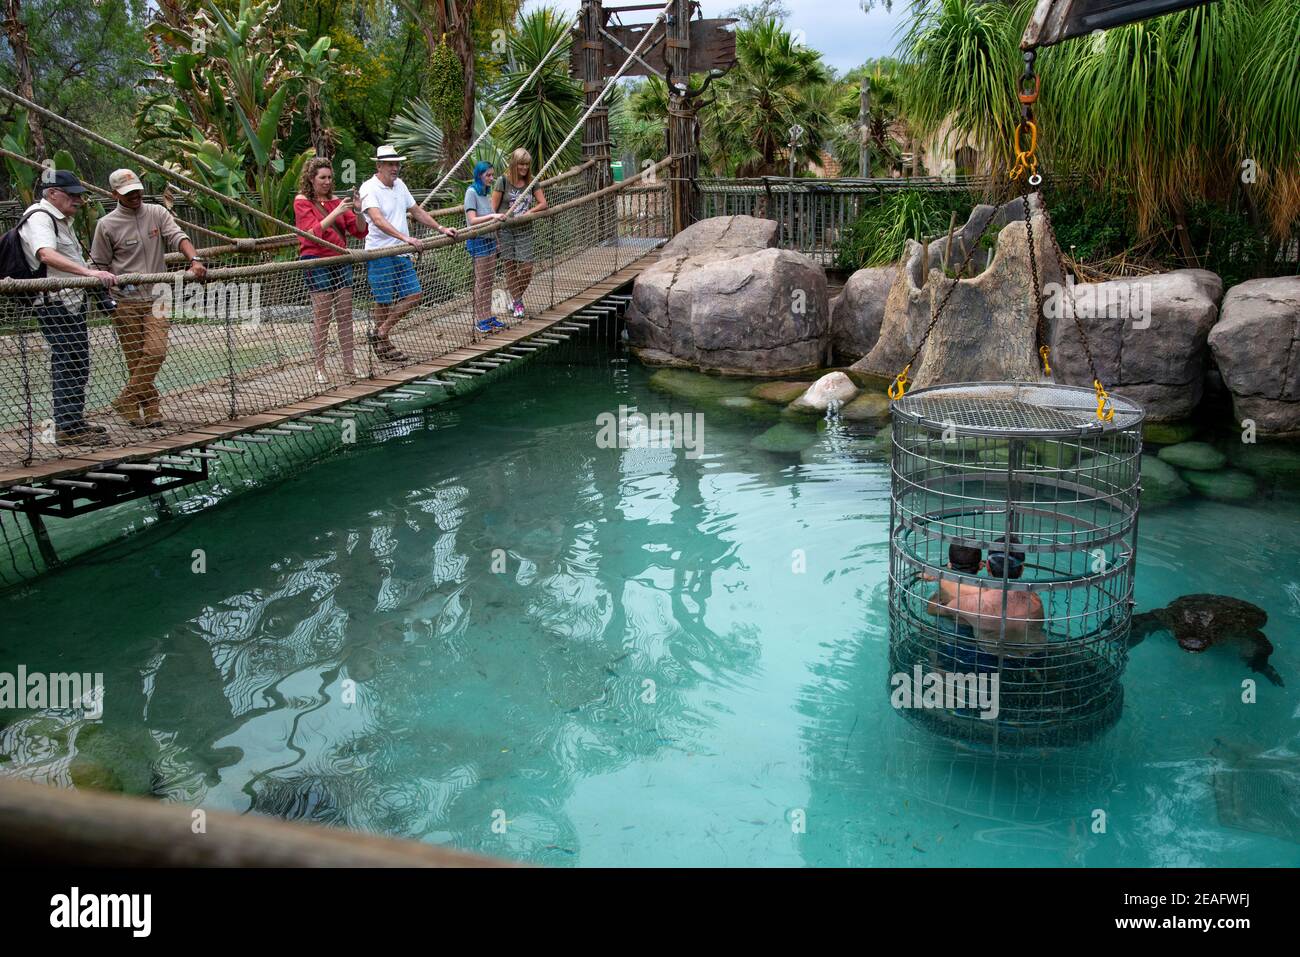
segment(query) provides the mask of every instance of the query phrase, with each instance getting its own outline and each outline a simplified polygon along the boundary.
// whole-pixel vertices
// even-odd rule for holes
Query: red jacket
[[[301,230],[341,247],[347,247],[345,231],[358,238],[365,238],[368,229],[359,223],[358,218],[353,211],[345,211],[337,217],[329,228],[322,231],[321,224],[325,216],[341,203],[341,199],[330,199],[320,205],[300,196],[294,200],[295,225]],[[299,236],[300,256],[317,256],[324,257],[340,255],[337,251]]]

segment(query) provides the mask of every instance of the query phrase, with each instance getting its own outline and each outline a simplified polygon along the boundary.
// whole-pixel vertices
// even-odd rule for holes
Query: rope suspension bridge
[[[521,212],[517,201],[505,220],[467,228],[461,205],[429,210],[438,223],[458,229],[454,238],[414,224],[419,250],[407,245],[371,250],[342,249],[330,258],[295,260],[301,229],[275,219],[286,233],[267,238],[226,240],[199,250],[210,267],[201,281],[182,271],[184,256],[168,256],[177,272],[120,275],[114,289],[136,287],[165,304],[169,322],[166,356],[155,383],[161,397],[160,422],[128,422],[111,406],[130,376],[110,307],[101,309],[103,286],[92,278],[0,279],[0,514],[71,516],[207,477],[207,461],[286,435],[340,427],[345,421],[383,413],[388,404],[454,390],[563,341],[627,303],[617,292],[657,257],[655,251],[672,233],[667,158],[620,182],[609,183],[607,144],[595,155],[584,138],[585,163],[545,180],[563,145],[535,172],[520,199],[544,187],[548,204],[541,211]],[[54,420],[54,378],[48,329],[42,330],[35,302],[42,297],[88,305],[84,367],[86,417],[106,428],[107,445],[61,441]],[[501,237],[527,235],[534,272],[523,296],[525,315],[490,333],[475,327],[475,276],[466,241]],[[390,334],[397,362],[365,346],[376,303],[364,264],[412,254],[422,298]],[[357,330],[355,367],[349,370],[339,343],[327,340],[323,365],[312,344],[313,302],[306,271],[336,266],[353,273],[351,314]],[[129,157],[134,164],[266,220],[274,217],[163,168],[2,88],[3,98]],[[588,107],[563,142],[565,146],[588,125],[614,83],[641,53],[651,30],[597,92],[588,85]],[[425,198],[425,207],[479,144],[476,140]],[[492,284],[495,315],[504,296],[500,261]],[[185,224],[193,239],[215,235],[211,231]]]

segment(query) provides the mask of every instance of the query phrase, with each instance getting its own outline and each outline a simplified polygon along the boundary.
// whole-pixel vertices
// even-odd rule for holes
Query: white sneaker
[[[327,380],[325,373],[323,371],[317,370],[316,373],[316,384],[326,384]]]
[[[522,300],[517,300],[513,303],[512,312],[512,317],[518,319],[524,317],[525,313],[525,308]]]

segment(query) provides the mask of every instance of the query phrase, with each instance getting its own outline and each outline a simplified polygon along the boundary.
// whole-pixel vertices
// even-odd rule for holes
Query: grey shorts
[[[498,233],[499,243],[498,255],[500,259],[521,262],[530,262],[534,259],[532,229],[531,225],[502,228]]]

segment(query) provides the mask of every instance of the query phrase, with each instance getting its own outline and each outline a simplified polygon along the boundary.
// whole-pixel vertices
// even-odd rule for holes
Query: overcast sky
[[[887,12],[880,8],[864,14],[857,0],[783,0],[791,15],[786,22],[790,30],[803,30],[806,44],[822,53],[826,63],[843,73],[867,59],[893,54],[897,41],[896,33],[909,5],[907,0],[895,0],[893,12]],[[702,0],[701,7],[705,18],[722,17],[737,6],[737,0]],[[581,0],[527,0],[525,10],[548,5],[576,15]],[[623,15],[624,22],[634,22],[633,16],[653,18],[653,10]],[[608,6],[624,5],[630,0],[609,0]]]

